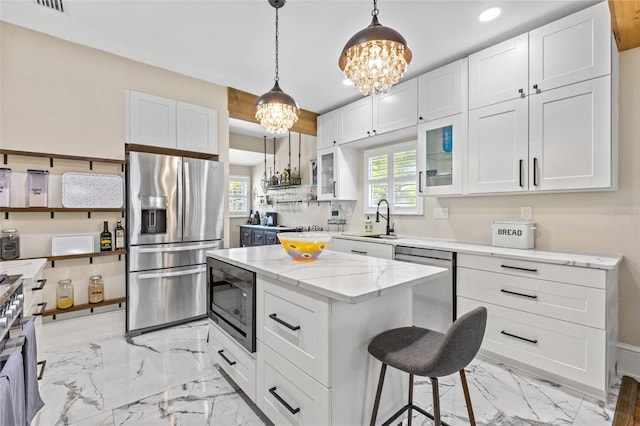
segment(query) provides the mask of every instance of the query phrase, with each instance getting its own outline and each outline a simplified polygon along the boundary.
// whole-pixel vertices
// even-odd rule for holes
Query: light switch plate
[[[532,218],[532,207],[530,206],[522,206],[521,209],[521,219],[526,220],[531,220]]]
[[[448,219],[448,208],[444,207],[434,207],[433,210],[433,215],[434,219]]]

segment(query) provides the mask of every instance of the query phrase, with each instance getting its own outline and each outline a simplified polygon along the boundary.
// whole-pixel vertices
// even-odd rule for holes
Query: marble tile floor
[[[41,425],[240,425],[272,425],[234,384],[208,358],[207,321],[197,321],[131,338],[111,337],[46,352],[47,366],[40,390],[46,404],[40,415]],[[479,425],[515,426],[520,425],[611,425],[618,389],[613,390],[606,404],[483,358],[478,357],[466,369],[475,416]],[[444,420],[453,426],[469,424],[462,391],[456,375],[440,379],[441,408]],[[416,378],[414,400],[422,407],[431,412],[431,384],[427,378]],[[432,425],[433,421],[415,413],[413,425]]]

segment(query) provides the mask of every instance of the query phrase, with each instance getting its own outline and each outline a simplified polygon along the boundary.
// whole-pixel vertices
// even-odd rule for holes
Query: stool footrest
[[[381,426],[389,426],[393,422],[406,411],[410,408],[417,411],[432,420],[435,420],[434,416],[420,407],[414,404],[407,404],[390,417],[388,420],[384,422]],[[441,421],[441,426],[450,426],[447,422]]]

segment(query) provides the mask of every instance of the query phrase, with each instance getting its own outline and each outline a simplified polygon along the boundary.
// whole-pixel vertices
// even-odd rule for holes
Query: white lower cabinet
[[[332,241],[332,250],[347,253],[362,255],[386,259],[393,259],[393,246],[389,244],[353,240],[337,238],[333,238]]]
[[[256,361],[253,355],[249,353],[215,324],[209,320],[209,328],[210,332],[209,339],[214,360],[244,392],[250,399],[255,401],[256,395]]]
[[[324,386],[266,345],[258,340],[257,344],[258,362],[258,384],[256,404],[269,419],[276,425],[330,425],[330,390]]]
[[[488,311],[487,326],[482,349],[486,354],[599,398],[603,400],[616,377],[617,327],[617,269],[605,270],[459,253],[457,267],[457,312],[459,316],[479,306],[485,306]]]

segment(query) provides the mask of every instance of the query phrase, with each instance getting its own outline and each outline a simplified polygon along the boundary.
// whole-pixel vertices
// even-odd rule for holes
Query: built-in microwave
[[[211,320],[215,323],[250,352],[255,352],[256,342],[255,338],[256,322],[256,308],[255,304],[256,296],[256,273],[213,258],[207,258],[208,302],[208,314]]]

